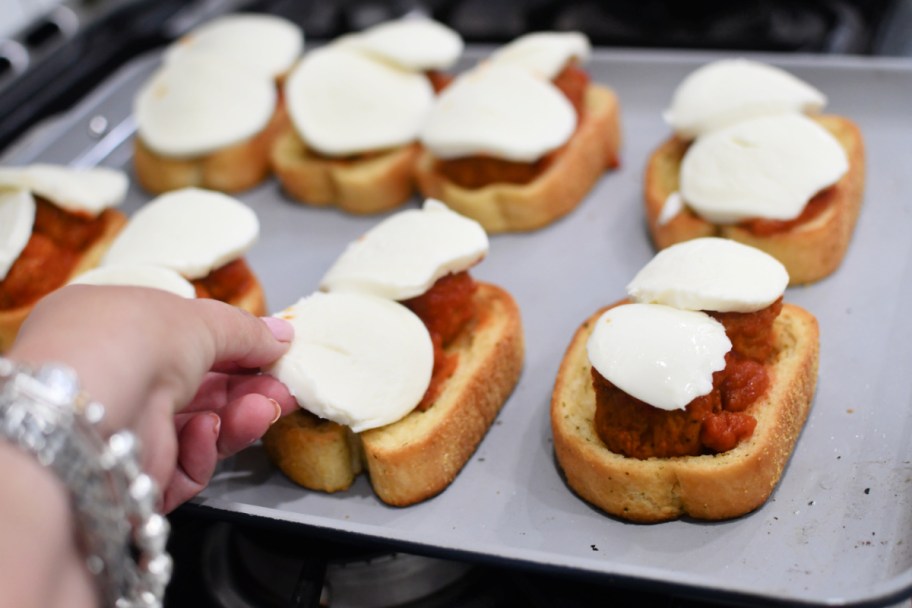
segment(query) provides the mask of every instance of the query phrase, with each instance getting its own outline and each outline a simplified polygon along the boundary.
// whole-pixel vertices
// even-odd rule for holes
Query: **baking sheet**
[[[641,197],[643,167],[650,150],[669,134],[659,115],[677,83],[698,65],[721,56],[717,54],[598,50],[589,66],[594,80],[611,85],[621,96],[624,139],[621,168],[607,174],[574,213],[549,227],[530,234],[493,236],[489,256],[472,274],[511,290],[522,308],[528,355],[521,381],[472,459],[447,491],[424,503],[403,509],[386,506],[375,497],[363,476],[349,491],[330,495],[300,489],[271,468],[258,445],[223,463],[211,485],[193,502],[228,516],[242,514],[308,526],[339,535],[375,539],[416,552],[560,568],[633,584],[656,585],[728,599],[821,605],[886,604],[912,594],[912,380],[912,320],[905,307],[912,299],[912,112],[912,63],[898,59],[753,55],[782,66],[826,92],[829,111],[852,117],[860,124],[867,144],[868,180],[864,206],[846,260],[836,274],[813,286],[789,289],[785,298],[814,312],[820,321],[822,347],[818,390],[813,409],[783,479],[766,505],[748,516],[719,524],[685,520],[655,525],[633,525],[604,515],[570,493],[554,460],[548,417],[550,389],[563,351],[577,325],[597,308],[623,296],[626,283],[653,255],[644,224]],[[348,242],[380,220],[296,205],[284,197],[274,179],[240,197],[260,215],[263,236],[247,258],[264,283],[271,310],[279,310],[314,290],[323,273]],[[129,168],[133,122],[129,112],[134,92],[160,60],[155,53],[127,65],[69,113],[33,132],[4,153],[4,163],[50,162]],[[133,186],[125,207],[129,213],[151,197]],[[467,61],[484,55],[489,49],[478,46],[467,51]]]

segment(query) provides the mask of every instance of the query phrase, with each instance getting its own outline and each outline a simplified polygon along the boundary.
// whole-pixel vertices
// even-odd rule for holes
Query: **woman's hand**
[[[28,363],[59,362],[75,369],[87,394],[107,407],[103,428],[106,434],[125,427],[135,431],[141,442],[144,468],[164,490],[164,509],[168,511],[200,491],[209,481],[219,458],[230,456],[259,438],[280,415],[296,407],[286,388],[270,376],[256,374],[260,367],[269,365],[286,351],[293,331],[289,324],[277,318],[260,319],[226,304],[208,299],[188,300],[157,290],[127,287],[69,286],[41,299],[24,325],[7,357]]]

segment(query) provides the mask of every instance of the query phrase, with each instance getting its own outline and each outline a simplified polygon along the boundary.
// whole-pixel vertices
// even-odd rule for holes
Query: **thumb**
[[[271,364],[286,352],[293,337],[294,331],[292,325],[286,321],[277,317],[258,318],[243,310],[216,300],[208,299],[199,299],[191,302],[200,308],[210,341],[212,367],[217,369],[226,367],[256,368]]]

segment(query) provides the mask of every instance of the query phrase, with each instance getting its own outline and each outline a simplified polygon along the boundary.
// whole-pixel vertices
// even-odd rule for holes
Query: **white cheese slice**
[[[258,239],[259,225],[256,214],[240,201],[221,193],[193,188],[186,188],[161,195],[145,205],[136,212],[112,244],[103,260],[103,265],[128,264],[149,264],[170,268],[190,280],[204,277],[214,270],[243,256]]]
[[[488,238],[480,224],[448,209],[442,202],[428,198],[422,210],[414,209],[399,212],[387,218],[350,244],[321,280],[320,288],[327,291],[358,291],[396,300],[402,300],[424,294],[440,277],[465,270],[479,262],[488,252]]]
[[[591,56],[591,46],[588,38],[580,32],[536,32],[521,36],[493,52],[488,60],[493,63],[512,65],[526,69],[538,76],[547,80],[553,80],[573,58],[584,64]]]
[[[154,288],[166,291],[182,297],[191,299],[196,297],[194,285],[173,270],[162,266],[124,264],[97,267],[79,275],[72,280],[71,284],[133,286]]]
[[[451,67],[459,58],[465,45],[458,33],[443,24],[427,18],[406,18],[384,22],[358,33],[339,38],[334,44],[341,45],[392,63],[406,70],[417,71],[442,70]]]
[[[0,190],[0,281],[6,278],[7,274],[26,246],[31,236],[36,212],[36,204],[33,197],[29,191],[21,189]]]
[[[689,139],[745,119],[763,115],[790,112],[816,112],[821,110],[827,102],[825,95],[812,86],[781,69],[764,63],[743,59],[726,59],[707,64],[694,71],[683,80],[673,94],[671,105],[664,113],[664,119],[681,138]]]
[[[134,102],[138,133],[145,145],[155,152],[168,157],[187,158],[208,154],[216,150],[239,143],[257,134],[264,129],[271,118],[276,106],[277,92],[274,82],[262,75],[238,69],[222,60],[203,54],[185,56],[179,61],[170,62],[155,72],[141,88]]]
[[[420,401],[429,386],[433,367],[433,346],[427,329],[417,316],[401,304],[371,295],[351,293],[316,293],[275,315],[291,322],[295,329],[295,336],[288,351],[267,371],[286,385],[301,407],[319,416],[348,426],[358,432],[392,423],[407,415]]]
[[[635,302],[663,304],[681,309],[726,312],[752,312],[765,308],[782,296],[789,281],[787,270],[778,260],[758,249],[727,239],[707,237],[678,243],[661,251],[641,269],[627,287],[627,293]]]
[[[237,13],[219,17],[200,26],[179,39],[167,48],[164,54],[164,62],[178,61],[191,54],[204,54],[214,56],[242,69],[249,70],[266,78],[273,79],[287,72],[299,57],[304,47],[304,37],[300,27],[286,19],[269,14]]]
[[[685,207],[683,199],[679,191],[673,191],[666,199],[663,205],[657,220],[657,225],[662,226],[667,224],[675,218]]]
[[[0,167],[0,188],[24,188],[69,212],[84,213],[94,217],[106,209],[120,204],[125,198],[129,185],[127,175],[122,171],[100,167],[81,169],[62,165],[35,164],[19,167]]]
[[[286,82],[285,91],[291,120],[304,141],[320,153],[331,156],[342,156],[397,147],[414,141],[433,103],[434,95],[431,83],[425,75],[396,67],[345,47],[333,45],[309,52],[292,71]]]
[[[725,355],[732,347],[722,324],[703,312],[681,310],[659,304],[627,304],[608,309],[598,320],[587,344],[589,360],[599,374],[629,395],[662,410],[684,409],[695,398],[708,394],[713,389],[712,374],[725,368]]]
[[[682,161],[680,176],[680,191],[687,205],[706,220],[719,224],[735,223],[750,218],[789,220],[796,218],[815,194],[838,181],[848,169],[847,155],[837,140],[823,127],[801,114],[783,114],[747,120],[698,138],[688,149]]]
[[[572,105],[553,84],[515,66],[491,64],[479,66],[457,77],[440,95],[421,132],[421,142],[436,157],[446,159],[477,155],[485,155],[518,162],[532,162],[567,142],[576,128],[577,117]]]

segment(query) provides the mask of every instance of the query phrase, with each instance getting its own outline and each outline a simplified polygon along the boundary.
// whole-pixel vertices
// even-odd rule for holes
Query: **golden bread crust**
[[[306,144],[289,124],[273,145],[271,156],[272,169],[285,190],[292,198],[301,203],[316,206],[336,206],[352,214],[370,214],[388,211],[404,204],[414,193],[413,171],[421,147],[416,143],[395,148],[361,160],[334,159],[316,155],[309,152]]]
[[[97,266],[110,245],[127,221],[127,216],[118,210],[108,209],[101,216],[105,223],[104,228],[99,237],[83,254],[74,266],[66,281],[68,282],[77,276]],[[0,310],[0,352],[5,352],[13,343],[23,322],[33,308],[34,303],[9,310]]]
[[[773,327],[775,351],[770,364],[770,388],[765,395],[745,410],[758,420],[753,435],[730,451],[715,455],[640,459],[623,456],[609,451],[597,436],[594,424],[595,399],[586,344],[595,322],[605,309],[599,310],[580,326],[569,345],[559,370],[552,395],[551,422],[556,456],[568,484],[580,497],[610,514],[630,521],[652,523],[688,516],[698,519],[715,520],[734,518],[756,509],[766,501],[778,482],[808,415],[816,386],[819,350],[819,332],[816,319],[807,310],[785,303]]]
[[[469,327],[446,349],[448,354],[459,353],[456,372],[443,383],[438,399],[425,411],[413,411],[400,421],[355,435],[343,426],[328,422],[315,423],[316,418],[305,412],[295,413],[283,419],[268,431],[264,440],[270,459],[292,480],[311,489],[334,491],[347,488],[360,470],[361,462],[368,472],[372,486],[380,499],[393,506],[407,506],[430,498],[446,488],[470,458],[518,381],[524,358],[524,341],[519,309],[512,297],[499,287],[479,282],[475,296],[479,314],[474,326]],[[352,447],[351,438],[356,438],[356,447]]]
[[[847,153],[850,169],[833,187],[831,202],[821,214],[791,229],[764,236],[755,235],[742,227],[714,225],[704,220],[691,210],[686,208],[665,225],[659,225],[658,219],[667,197],[678,190],[680,164],[689,144],[674,137],[661,144],[650,157],[645,174],[644,193],[646,214],[649,231],[656,248],[661,249],[682,241],[707,236],[719,236],[732,239],[758,248],[777,258],[789,272],[791,285],[810,283],[828,276],[838,268],[847,250],[861,206],[865,181],[865,154],[863,137],[857,125],[847,118],[833,115],[822,115],[813,118],[835,136]]]
[[[239,143],[220,149],[209,154],[191,158],[174,158],[161,155],[150,150],[138,135],[134,140],[134,169],[137,180],[144,189],[154,194],[158,194],[186,187],[197,187],[224,192],[239,192],[250,189],[264,180],[270,172],[269,154],[274,141],[290,122],[284,104],[280,102],[267,125],[260,133]]]
[[[477,220],[490,233],[535,230],[551,223],[575,209],[596,183],[606,169],[618,166],[621,141],[620,106],[616,93],[602,85],[590,84],[586,91],[584,105],[585,111],[577,130],[549,167],[529,184],[494,184],[476,189],[466,189],[455,184],[435,170],[436,160],[428,151],[423,151],[416,165],[416,178],[423,196],[439,199],[455,211]]]
[[[232,305],[247,311],[258,317],[267,315],[267,305],[264,290],[260,281],[251,271],[251,285],[242,293],[237,294],[227,302]]]

